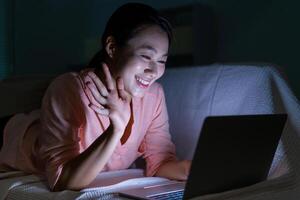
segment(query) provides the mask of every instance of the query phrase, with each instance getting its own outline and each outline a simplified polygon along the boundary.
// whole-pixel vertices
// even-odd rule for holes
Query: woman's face
[[[159,26],[153,25],[144,28],[137,33],[134,37],[130,39],[124,47],[118,48],[114,57],[112,61],[114,76],[119,76],[123,78],[125,90],[133,97],[143,97],[145,93],[149,88],[156,80],[162,76],[165,70],[165,64],[167,60],[167,57],[169,45],[168,37],[166,33]]]

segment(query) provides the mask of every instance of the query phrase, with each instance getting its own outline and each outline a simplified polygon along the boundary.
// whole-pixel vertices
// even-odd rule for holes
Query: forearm
[[[174,180],[178,180],[182,181],[187,180],[187,179],[189,172],[190,165],[190,161],[185,160],[181,161],[172,161],[162,164],[155,175],[156,176],[164,177],[170,179]]]
[[[114,131],[110,126],[106,131],[89,146],[86,150],[76,157],[64,165],[63,169],[58,181],[53,189],[56,191],[67,189],[76,190],[82,189],[92,182],[97,175],[103,168],[112,154],[122,135],[122,131]]]

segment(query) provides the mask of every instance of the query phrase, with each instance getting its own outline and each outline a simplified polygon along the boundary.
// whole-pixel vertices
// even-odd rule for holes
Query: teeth
[[[138,77],[137,76],[137,80],[143,84],[144,85],[149,85],[150,82],[148,81],[146,81]]]

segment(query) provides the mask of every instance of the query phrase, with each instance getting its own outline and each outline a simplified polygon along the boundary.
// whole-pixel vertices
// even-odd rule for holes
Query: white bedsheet
[[[45,181],[38,177],[34,175],[27,175],[20,171],[5,173],[0,173],[0,200],[42,200],[49,199],[53,200],[62,199],[66,200],[71,199],[83,200],[100,199],[121,199],[116,193],[123,190],[136,188],[151,185],[155,183],[162,183],[169,180],[168,179],[156,177],[143,177],[143,170],[139,169],[128,169],[126,170],[122,170],[110,172],[104,172],[98,175],[96,179],[92,182],[88,188],[80,191],[73,191],[67,190],[60,192],[50,192],[47,186]]]

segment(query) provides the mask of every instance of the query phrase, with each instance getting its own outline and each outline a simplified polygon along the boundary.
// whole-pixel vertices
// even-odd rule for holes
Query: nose
[[[149,62],[148,66],[146,67],[144,71],[149,77],[154,78],[157,76],[158,71],[158,67],[156,63],[154,62]]]

